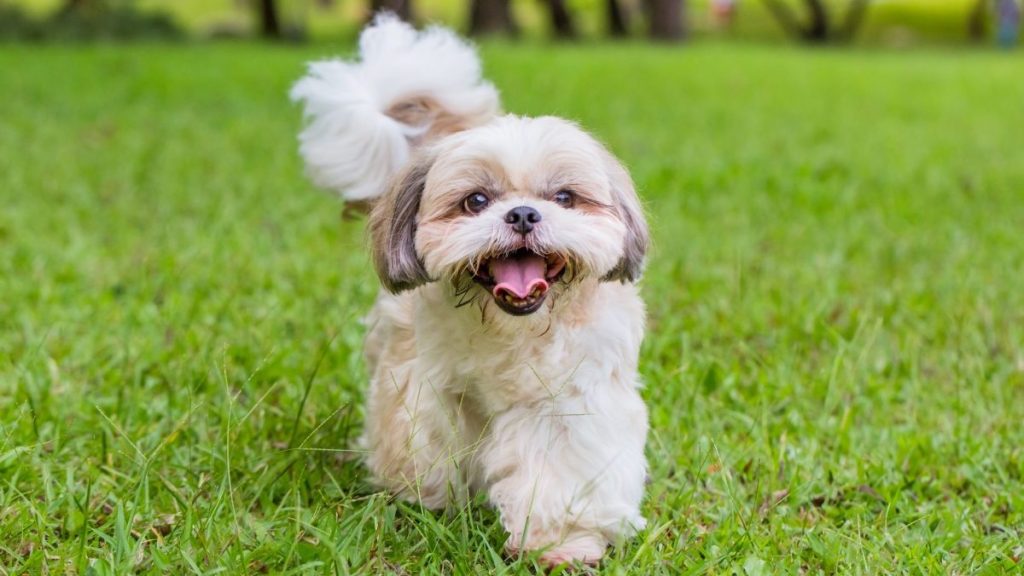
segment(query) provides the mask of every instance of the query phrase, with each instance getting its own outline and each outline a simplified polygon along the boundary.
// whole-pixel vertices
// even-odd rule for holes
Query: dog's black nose
[[[542,220],[541,214],[534,208],[527,206],[520,206],[510,210],[505,216],[505,221],[511,225],[515,231],[525,235],[533,230],[533,225]]]

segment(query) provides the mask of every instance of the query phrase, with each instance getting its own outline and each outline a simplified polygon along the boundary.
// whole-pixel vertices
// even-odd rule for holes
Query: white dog
[[[444,28],[420,32],[386,15],[362,32],[359,62],[315,62],[290,95],[304,104],[308,124],[300,136],[300,150],[315,183],[370,206],[369,231],[374,262],[384,288],[369,316],[365,353],[371,375],[362,440],[374,481],[402,497],[436,509],[461,500],[470,492],[485,491],[509,534],[508,551],[538,550],[543,563],[598,562],[608,545],[629,536],[646,524],[639,511],[645,485],[647,414],[638,390],[637,358],[644,331],[645,309],[635,285],[649,240],[645,220],[628,172],[602,145],[571,122],[551,117],[529,118],[500,114],[496,89],[480,79],[480,65],[472,47]]]

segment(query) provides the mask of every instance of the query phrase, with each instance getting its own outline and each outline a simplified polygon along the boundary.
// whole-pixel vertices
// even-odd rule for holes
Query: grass
[[[1019,61],[994,53],[913,52],[898,55],[703,45],[680,49],[633,46],[538,47],[486,45],[485,64],[513,112],[574,117],[603,138],[630,165],[649,209],[657,241],[643,285],[651,321],[641,361],[651,415],[648,531],[610,554],[605,573],[1001,574],[1020,570],[1024,548],[1024,151]],[[358,431],[365,380],[359,320],[378,290],[363,248],[361,223],[341,222],[337,203],[304,181],[293,143],[300,115],[284,96],[306,60],[336,50],[328,46],[299,49],[246,45],[3,47],[0,56],[0,413],[0,574],[47,573],[529,573],[534,560],[505,561],[497,516],[480,502],[442,515],[392,501],[368,487],[364,472],[346,451]]]

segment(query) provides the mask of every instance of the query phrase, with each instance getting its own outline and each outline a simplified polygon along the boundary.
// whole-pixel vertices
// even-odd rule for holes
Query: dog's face
[[[446,137],[423,151],[405,170],[374,208],[370,221],[375,263],[384,286],[395,293],[431,281],[447,281],[465,301],[487,294],[509,315],[527,315],[541,309],[548,295],[588,276],[610,281],[634,281],[640,274],[649,237],[639,202],[627,172],[598,142],[570,122],[550,117],[532,119],[506,116],[483,126]]]

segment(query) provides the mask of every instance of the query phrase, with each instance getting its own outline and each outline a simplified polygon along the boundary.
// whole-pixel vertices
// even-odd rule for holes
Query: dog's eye
[[[476,214],[480,212],[488,206],[490,202],[488,196],[480,192],[475,192],[466,197],[463,202],[463,207],[465,211],[474,214]]]
[[[574,195],[572,191],[568,190],[560,190],[554,194],[553,199],[554,202],[559,205],[566,208],[571,208],[574,204]]]

